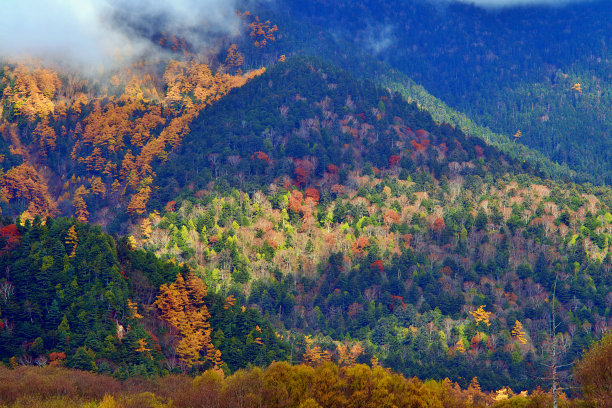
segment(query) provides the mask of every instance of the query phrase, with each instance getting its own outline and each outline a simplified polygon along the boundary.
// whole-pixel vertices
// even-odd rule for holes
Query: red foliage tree
[[[388,163],[389,167],[393,167],[399,165],[401,161],[401,158],[397,155],[391,155],[388,160]]]
[[[268,165],[271,163],[271,162],[268,155],[265,153],[261,151],[256,151],[251,157],[251,159],[255,160],[256,159],[265,161]]]
[[[376,260],[369,266],[373,269],[377,271],[382,273],[384,269],[384,266],[382,260]]]
[[[329,166],[328,164],[327,171],[331,174],[337,174],[339,170],[338,166],[334,165],[335,164],[330,164]]]
[[[6,250],[11,250],[19,243],[20,235],[17,228],[16,224],[10,224],[0,229],[0,236],[6,239],[6,244],[0,253]]]
[[[306,185],[310,179],[311,176],[314,169],[314,165],[308,160],[296,159],[295,158],[294,163],[295,185],[302,187]]]
[[[432,228],[434,232],[438,235],[442,233],[442,232],[446,227],[444,220],[441,216],[434,221]]]
[[[300,213],[302,208],[303,194],[298,190],[295,189],[291,191],[291,195],[289,196],[288,205],[290,210],[296,213]]]
[[[305,200],[312,200],[315,205],[319,203],[320,195],[317,189],[311,188],[309,188],[305,190]]]
[[[424,139],[424,138],[429,136],[429,132],[423,129],[419,129],[414,132],[416,136],[420,139]]]

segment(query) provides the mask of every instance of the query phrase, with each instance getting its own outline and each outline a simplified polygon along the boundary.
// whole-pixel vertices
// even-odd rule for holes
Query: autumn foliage
[[[169,285],[164,284],[160,288],[160,292],[155,303],[159,310],[161,317],[176,331],[176,350],[180,360],[188,367],[208,361],[217,369],[220,361],[220,352],[211,344],[211,330],[209,322],[210,315],[204,301],[207,291],[206,286],[201,279],[190,273],[184,280],[182,274],[178,274],[175,282]]]
[[[576,365],[574,371],[575,377],[582,386],[583,393],[588,400],[598,406],[607,407],[612,399],[612,335],[609,331],[601,340],[597,342],[586,352],[582,358]]]
[[[0,178],[0,184],[2,196],[9,201],[15,199],[28,203],[28,210],[44,217],[49,216],[54,216],[57,212],[57,208],[48,191],[48,186],[35,169],[28,163],[24,163],[16,167],[9,169],[4,176]]]
[[[249,25],[251,30],[250,35],[254,42],[253,43],[255,47],[262,48],[266,46],[269,41],[276,41],[275,33],[279,30],[277,26],[272,24],[269,20],[265,22],[261,22],[259,17],[255,16],[254,20]]]

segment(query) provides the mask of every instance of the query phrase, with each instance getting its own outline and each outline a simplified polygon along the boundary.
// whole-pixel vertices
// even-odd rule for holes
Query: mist
[[[162,51],[152,37],[162,32],[184,37],[194,50],[211,46],[215,36],[238,33],[240,22],[235,13],[237,0],[18,0],[12,0],[5,3],[0,14],[0,58],[13,60],[34,59],[76,67],[87,68],[121,64],[143,55]]]
[[[585,3],[595,0],[443,0],[443,2],[459,2],[473,5],[485,8],[503,8],[519,6],[562,6],[575,3]]]

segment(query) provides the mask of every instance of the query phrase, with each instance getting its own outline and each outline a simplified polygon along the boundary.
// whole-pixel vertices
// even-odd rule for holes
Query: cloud
[[[445,0],[445,2],[459,2],[473,5],[485,8],[500,8],[520,6],[562,6],[574,3],[585,3],[594,0]]]
[[[10,58],[31,57],[83,66],[103,65],[151,51],[156,45],[153,36],[163,31],[182,36],[195,47],[207,47],[214,35],[236,33],[240,25],[235,12],[237,0],[11,0],[2,6],[0,14],[0,57]]]
[[[364,32],[362,41],[367,49],[377,55],[383,53],[391,46],[395,44],[396,40],[393,35],[394,27],[387,25],[378,25],[376,26],[368,26]]]

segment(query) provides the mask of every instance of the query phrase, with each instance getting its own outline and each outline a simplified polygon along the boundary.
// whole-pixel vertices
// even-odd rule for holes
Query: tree
[[[207,291],[206,286],[202,280],[190,272],[185,280],[180,272],[175,281],[171,285],[163,284],[160,288],[160,293],[155,302],[163,319],[176,330],[177,340],[176,351],[181,361],[188,367],[198,364],[202,356],[218,368],[216,365],[221,361],[219,353],[214,347],[211,340],[210,314],[204,302]]]
[[[82,185],[75,191],[72,203],[75,209],[75,213],[77,216],[77,220],[81,222],[86,222],[89,214],[86,203],[83,197],[87,196],[91,192]]]
[[[38,173],[34,167],[27,162],[25,162],[20,165],[12,168],[5,173],[0,179],[1,195],[8,200],[16,199],[28,203],[28,210],[34,214],[38,214],[44,217],[57,214],[57,208],[50,196],[47,185],[44,180]]]
[[[243,55],[239,52],[236,44],[232,44],[227,51],[227,56],[225,60],[225,64],[232,69],[235,73],[241,73],[241,66],[243,65],[244,61]]]
[[[612,332],[608,332],[602,339],[594,344],[582,357],[576,365],[574,369],[574,376],[582,386],[582,390],[585,397],[596,406],[609,407],[612,400]]]
[[[484,323],[488,326],[490,326],[489,318],[492,313],[490,312],[486,312],[484,309],[485,305],[482,305],[475,311],[468,312],[474,317],[476,324],[480,323]]]
[[[518,342],[522,344],[526,344],[527,342],[526,338],[525,337],[525,332],[523,331],[523,327],[522,323],[517,320],[516,320],[515,324],[512,330],[512,335]]]
[[[267,45],[267,41],[275,41],[274,33],[279,30],[276,25],[272,26],[270,21],[266,21],[265,23],[261,22],[258,16],[256,16],[255,19],[249,26],[251,29],[250,36],[254,41],[255,47],[262,48]]]
[[[66,244],[72,247],[71,254],[70,252],[70,257],[72,257],[76,256],[76,250],[78,243],[78,238],[77,233],[74,225],[69,228],[68,233],[66,237]]]
[[[151,236],[152,232],[152,223],[149,217],[145,218],[144,218],[140,225],[141,233],[144,238],[147,239]]]
[[[95,177],[91,182],[91,192],[96,196],[100,196],[98,197],[103,198],[106,193],[106,189],[105,185],[101,179],[100,177]]]
[[[48,119],[45,119],[38,123],[32,135],[38,140],[40,148],[41,156],[46,157],[47,155],[47,149],[51,150],[55,150],[56,146],[56,142],[57,136],[53,128],[48,125]]]
[[[132,196],[131,200],[128,204],[127,209],[128,214],[132,215],[137,214],[139,215],[144,213],[146,209],[146,206],[152,191],[149,185],[145,184],[144,186],[140,188],[136,194]]]

